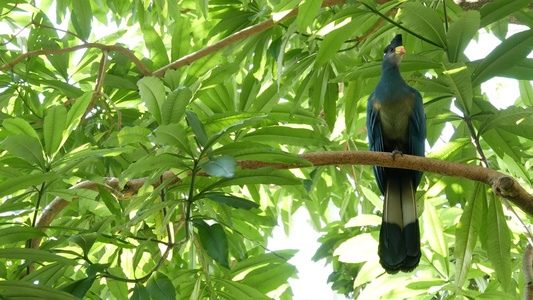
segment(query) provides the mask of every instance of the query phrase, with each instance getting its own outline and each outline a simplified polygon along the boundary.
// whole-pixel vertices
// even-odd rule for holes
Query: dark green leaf
[[[142,300],[149,299],[149,296],[147,288],[143,285],[138,283],[136,283],[133,289],[133,293],[130,299],[131,300]]]
[[[212,258],[218,263],[224,267],[229,269],[228,252],[228,243],[226,235],[224,230],[222,226],[218,224],[209,225],[202,220],[196,220],[196,218],[193,222],[198,231],[198,236],[203,247],[209,255]]]
[[[481,16],[481,27],[484,27],[503,18],[506,18],[514,12],[526,6],[532,2],[529,0],[516,0],[512,1],[502,0],[497,0],[486,3],[479,11]]]
[[[320,137],[317,133],[311,130],[302,128],[294,128],[282,126],[273,126],[269,127],[264,127],[247,134],[242,140],[248,141],[261,142],[265,143],[265,142],[277,144],[283,144],[309,147],[310,146],[320,146],[328,141],[324,138]]]
[[[203,125],[196,114],[195,113],[188,110],[186,110],[186,115],[188,123],[196,137],[197,142],[202,146],[205,146],[209,138],[207,135]]]
[[[72,236],[72,241],[79,246],[83,251],[84,255],[88,255],[90,250],[96,241],[98,234],[93,232],[92,233],[88,233],[76,235]]]
[[[29,187],[39,185],[46,181],[51,180],[58,176],[52,173],[43,174],[37,173],[35,174],[25,175],[4,180],[4,181],[0,182],[0,197],[3,197],[18,191],[23,190]]]
[[[102,200],[110,212],[120,219],[121,216],[121,208],[117,201],[117,199],[108,191],[100,186],[98,186],[98,189],[99,195]]]
[[[153,276],[151,276],[146,285],[146,289],[151,299],[172,300],[176,300],[176,290],[171,281],[167,276],[160,272],[156,272]]]
[[[228,195],[220,195],[215,194],[211,195],[208,195],[207,198],[218,203],[229,206],[235,208],[248,210],[254,208],[259,208],[259,204],[256,203],[252,201],[242,198],[234,196]]]
[[[7,299],[43,299],[66,300],[75,300],[80,299],[68,293],[47,287],[46,286],[36,285],[34,283],[17,281],[0,281],[0,294]]]
[[[477,67],[472,75],[472,86],[475,87],[519,63],[527,57],[533,47],[533,30],[529,30],[517,33],[508,38],[495,48],[490,54],[485,57]]]
[[[60,287],[60,290],[67,292],[72,295],[76,297],[78,298],[76,299],[84,299],[85,296],[93,284],[96,278],[95,276],[90,276],[92,277],[89,277],[74,281]]]
[[[124,127],[117,135],[120,145],[123,146],[130,144],[136,144],[144,142],[148,143],[150,142],[148,137],[152,131],[144,127],[136,126],[134,127]]]
[[[216,187],[216,188],[233,185],[256,184],[266,184],[289,185],[297,185],[302,184],[300,180],[296,178],[293,174],[285,170],[278,170],[271,167],[256,169],[237,170],[232,178],[222,178],[204,190],[211,190]]]

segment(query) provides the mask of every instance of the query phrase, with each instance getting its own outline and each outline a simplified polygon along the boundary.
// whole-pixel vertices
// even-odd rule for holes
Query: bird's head
[[[385,49],[384,52],[384,57],[383,64],[387,63],[397,67],[400,65],[404,52],[405,54],[405,49],[402,43],[402,35],[398,34]]]

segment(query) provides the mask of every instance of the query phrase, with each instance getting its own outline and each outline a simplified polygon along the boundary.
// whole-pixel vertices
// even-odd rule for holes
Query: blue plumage
[[[367,109],[367,125],[370,151],[390,152],[424,156],[426,133],[426,119],[421,95],[417,90],[407,85],[400,74],[399,68],[405,49],[402,44],[402,37],[399,33],[384,50],[384,55],[381,78],[368,100]],[[380,190],[385,197],[378,253],[380,257],[380,263],[388,273],[395,273],[399,271],[410,272],[418,265],[421,256],[420,245],[420,236],[415,194],[422,176],[422,172],[409,170],[377,167],[373,167],[376,180]]]

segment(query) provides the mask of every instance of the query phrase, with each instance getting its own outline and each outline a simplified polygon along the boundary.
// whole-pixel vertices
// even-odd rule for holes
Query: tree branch
[[[526,213],[533,218],[533,196],[524,190],[515,179],[497,171],[479,166],[463,164],[410,155],[396,156],[394,161],[391,154],[386,152],[356,151],[331,151],[327,152],[304,153],[298,156],[311,162],[315,167],[331,165],[372,165],[415,170],[478,181],[491,186],[496,195],[512,202]],[[89,181],[85,181],[72,186],[71,189],[86,189],[97,190],[99,186],[108,189],[118,200],[127,200],[133,198],[148,178],[133,179],[126,183],[124,188],[119,188],[119,178],[105,178],[106,186]],[[43,210],[37,221],[35,226],[45,231],[54,219],[70,202],[57,197]],[[254,161],[239,161],[238,165],[244,169],[256,169],[270,166],[280,169],[302,168],[306,166],[296,164],[274,163],[269,163]],[[166,180],[175,176],[173,172],[168,171],[163,174],[162,179]],[[32,247],[38,248],[42,238],[35,238],[32,243]],[[171,185],[177,183],[180,179],[176,178],[168,184]],[[153,186],[157,186],[161,183],[157,181]]]

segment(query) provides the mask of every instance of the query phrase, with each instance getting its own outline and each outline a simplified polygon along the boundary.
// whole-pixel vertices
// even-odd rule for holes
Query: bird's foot
[[[398,154],[400,154],[400,156],[403,156],[403,152],[399,150],[396,149],[392,151],[392,157],[393,161],[395,160],[395,156]]]

